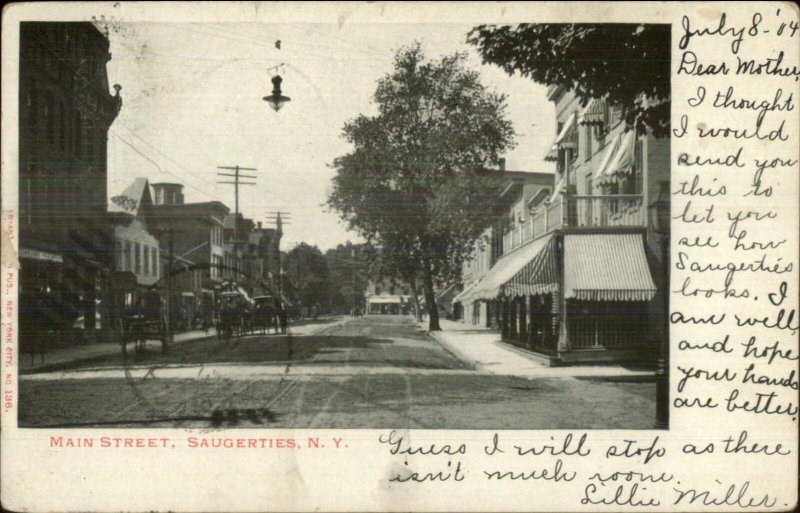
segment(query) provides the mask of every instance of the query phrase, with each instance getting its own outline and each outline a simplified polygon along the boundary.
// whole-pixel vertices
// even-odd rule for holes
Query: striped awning
[[[565,238],[564,246],[565,298],[590,301],[649,301],[655,296],[656,290],[645,255],[643,236],[639,234],[567,234]]]
[[[554,142],[554,146],[558,149],[575,149],[577,146],[577,141],[576,134],[577,136],[576,113],[573,112],[569,117],[558,136]]]
[[[548,235],[524,245],[501,258],[469,293],[466,299],[471,301],[494,299],[501,296],[508,295],[524,294],[524,291],[539,291],[530,293],[537,294],[552,291],[557,284],[555,280],[551,283],[541,281],[537,272],[545,272],[545,276],[552,275],[547,258],[539,256],[548,248],[552,235]]]
[[[635,166],[635,150],[636,138],[634,129],[621,134],[618,134],[609,146],[594,178],[596,182],[601,183],[612,179],[617,176],[623,176],[631,173]]]
[[[550,149],[544,158],[545,161],[557,161],[558,159],[559,150],[566,149],[577,149],[577,136],[576,113],[572,113],[554,141]]]
[[[505,284],[503,288],[504,295],[511,296],[521,296],[547,294],[556,292],[559,284],[556,260],[555,245],[555,239],[550,237],[544,248]]]
[[[592,99],[586,106],[579,117],[578,123],[582,125],[599,126],[605,124],[605,111],[606,109],[605,100],[601,99]]]
[[[555,145],[553,145],[548,152],[545,157],[544,160],[550,162],[554,162],[558,160],[558,147]]]

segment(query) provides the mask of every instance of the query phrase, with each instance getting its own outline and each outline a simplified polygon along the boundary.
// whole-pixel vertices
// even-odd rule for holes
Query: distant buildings
[[[107,177],[106,148],[108,129],[121,108],[120,87],[115,85],[116,94],[110,94],[105,65],[110,58],[108,38],[89,22],[63,23],[23,22],[20,26],[19,180],[20,298],[26,313],[21,323],[21,343],[38,336],[35,331],[60,330],[68,337],[67,328],[78,328],[80,339],[94,339],[101,327],[109,327],[110,319],[104,312],[103,297],[107,295],[114,262],[114,236],[115,214],[107,214]]]
[[[118,214],[120,221],[115,230],[114,309],[136,308],[145,291],[151,289],[160,291],[165,298],[169,295],[171,318],[176,329],[190,329],[202,311],[211,308],[218,292],[233,287],[240,288],[252,296],[278,294],[280,283],[280,247],[282,224],[279,217],[275,228],[263,228],[261,224],[230,212],[222,202],[185,203],[182,184],[164,182],[151,184],[144,177],[138,178],[123,191],[111,198],[109,210]]]
[[[408,315],[414,312],[414,299],[412,293],[412,289],[410,285],[396,278],[386,276],[368,280],[367,289],[365,293],[365,310],[366,314],[379,314]]]

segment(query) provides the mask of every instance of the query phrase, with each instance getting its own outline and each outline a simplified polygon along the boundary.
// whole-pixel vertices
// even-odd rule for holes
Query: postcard
[[[39,512],[198,511],[790,511],[797,507],[800,199],[800,18],[795,3],[368,2],[129,2],[13,3],[2,13],[2,442],[0,499],[7,510]]]

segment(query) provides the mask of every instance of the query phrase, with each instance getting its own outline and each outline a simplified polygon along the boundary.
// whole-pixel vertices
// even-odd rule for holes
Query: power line
[[[145,154],[132,143],[113,130],[109,130],[109,132],[126,145],[128,146],[138,154],[149,162],[156,166],[160,171],[177,179],[189,187],[212,199],[217,199],[207,192],[192,185],[181,177],[174,173],[168,170],[163,168],[156,162]]]
[[[235,166],[218,166],[218,169],[229,170],[233,170],[234,174],[228,173],[222,173],[218,172],[216,175],[228,177],[233,177],[235,181],[219,181],[216,183],[225,184],[230,184],[234,185],[235,195],[235,212],[237,219],[239,212],[239,185],[255,185],[255,182],[242,182],[240,178],[256,179],[256,175],[248,175],[240,174],[240,171],[256,171],[258,169],[242,167],[237,165]]]

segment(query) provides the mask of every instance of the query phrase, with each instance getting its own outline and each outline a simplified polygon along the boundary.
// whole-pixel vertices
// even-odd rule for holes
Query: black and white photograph
[[[668,429],[671,25],[647,23],[515,23],[342,24],[153,21],[132,23],[99,16],[91,21],[22,21],[19,28],[18,194],[19,328],[18,424],[21,428],[330,429],[602,429],[637,430]]]

